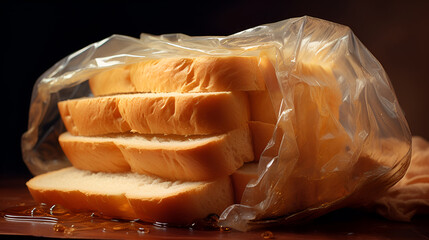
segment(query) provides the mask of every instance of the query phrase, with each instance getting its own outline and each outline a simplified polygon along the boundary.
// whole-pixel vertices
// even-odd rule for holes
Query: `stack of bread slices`
[[[233,181],[231,176],[248,163],[257,161],[273,132],[276,116],[264,82],[275,79],[275,70],[267,58],[248,56],[202,56],[153,59],[111,69],[94,76],[88,81],[94,97],[67,100],[58,103],[58,108],[67,131],[58,137],[60,144],[72,167],[37,176],[26,184],[36,201],[62,205],[67,208],[80,211],[96,211],[107,216],[175,224],[187,224],[211,214],[219,214],[228,206],[240,200],[244,186],[239,180]]]

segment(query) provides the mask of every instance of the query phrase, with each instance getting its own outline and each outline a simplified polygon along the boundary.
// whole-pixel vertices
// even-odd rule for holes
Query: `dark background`
[[[20,146],[21,135],[26,131],[31,93],[34,82],[46,70],[65,56],[86,46],[114,34],[121,34],[138,37],[141,32],[154,34],[181,33],[192,35],[227,35],[259,25],[305,15],[321,18],[349,26],[358,37],[382,64],[389,75],[414,136],[419,135],[429,139],[429,115],[427,111],[429,107],[429,1],[378,1],[372,0],[352,1],[266,1],[259,0],[218,2],[213,1],[185,2],[177,1],[82,1],[58,2],[42,1],[16,1],[2,2],[0,7],[1,51],[1,65],[0,78],[2,89],[2,127],[3,131],[2,156],[0,160],[0,176],[17,175],[30,175],[22,160]]]

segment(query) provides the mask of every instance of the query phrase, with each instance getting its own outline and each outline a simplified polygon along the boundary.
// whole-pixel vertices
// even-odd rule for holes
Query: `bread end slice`
[[[115,69],[108,70],[93,77],[89,80],[89,84],[92,91],[95,96],[134,92],[209,92],[232,91],[246,91],[265,90],[264,76],[268,75],[264,71],[275,71],[266,67],[260,69],[259,64],[260,58],[255,56],[200,56],[198,57],[175,57],[145,60],[137,63],[119,67]]]

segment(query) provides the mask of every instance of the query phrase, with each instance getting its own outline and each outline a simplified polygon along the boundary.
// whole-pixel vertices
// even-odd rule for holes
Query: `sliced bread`
[[[231,175],[231,178],[234,189],[235,197],[235,203],[241,203],[242,196],[247,185],[247,184],[253,180],[257,180],[258,176],[258,163],[253,162],[251,163],[247,163],[245,164]]]
[[[275,111],[271,100],[268,91],[249,91],[248,94],[250,113],[250,120],[273,124],[275,125],[277,122],[277,112]]]
[[[263,152],[267,147],[269,142],[273,136],[276,125],[258,121],[249,121],[248,124],[252,137],[253,149],[254,151],[255,161],[258,161],[261,156]],[[281,129],[279,129],[275,139],[275,143],[266,150],[266,156],[273,156],[277,155],[278,151],[282,139],[281,133]]]
[[[149,222],[158,222],[182,225],[191,224],[194,220],[203,218],[212,213],[219,214],[228,206],[233,203],[233,192],[230,180],[227,176],[208,182],[171,182],[159,178],[133,173],[95,173],[70,167],[37,176],[28,181],[27,186],[35,201],[50,204],[58,204],[74,211],[92,211],[106,216],[127,219],[139,219]]]
[[[74,136],[67,132],[60,135],[59,141],[64,153],[76,168],[93,171],[114,172],[122,172],[129,171],[146,174],[151,174],[171,180],[187,180],[191,181],[208,180],[231,174],[245,163],[254,159],[250,132],[246,126],[220,135],[202,136],[155,135],[123,134],[100,136],[96,137]]]
[[[141,62],[121,67],[103,72],[93,77],[89,81],[90,88],[95,96],[119,93],[138,92],[207,92],[230,91],[244,91],[265,90],[264,75],[268,75],[261,72],[268,68],[261,70],[259,66],[260,58],[251,56],[201,56],[199,57],[185,57],[167,58],[146,60]]]
[[[91,136],[124,132],[136,132],[144,134],[166,134],[189,135],[203,135],[224,133],[245,125],[249,119],[249,113],[248,100],[246,94],[242,92],[213,92],[209,93],[161,93],[127,94],[90,98],[85,98],[62,101],[57,104],[64,123],[68,131],[74,135]]]

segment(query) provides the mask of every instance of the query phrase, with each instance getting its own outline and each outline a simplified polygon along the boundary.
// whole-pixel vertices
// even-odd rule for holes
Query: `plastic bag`
[[[172,34],[157,36],[141,34],[140,39],[115,35],[91,45],[64,58],[42,75],[35,84],[31,101],[28,131],[22,137],[23,160],[34,175],[60,168],[69,164],[59,147],[57,137],[64,129],[55,104],[61,100],[91,95],[86,79],[93,75],[107,69],[140,61],[144,58],[210,55],[214,56],[237,55],[262,56],[269,59],[276,71],[276,76],[265,82],[274,108],[279,112],[276,127],[272,138],[259,160],[258,180],[248,183],[241,203],[228,207],[220,217],[220,224],[243,231],[269,225],[282,224],[309,219],[341,207],[364,204],[397,182],[403,175],[409,165],[411,136],[408,126],[386,74],[381,65],[347,27],[311,17],[301,17],[256,27],[225,37],[210,36],[202,37],[192,37],[181,34]]]
[[[423,138],[418,136],[412,136],[412,153],[410,165],[404,177],[379,198],[374,201],[369,207],[368,209],[376,212],[386,218],[392,220],[410,222],[415,216],[420,215],[429,214],[429,142]]]

